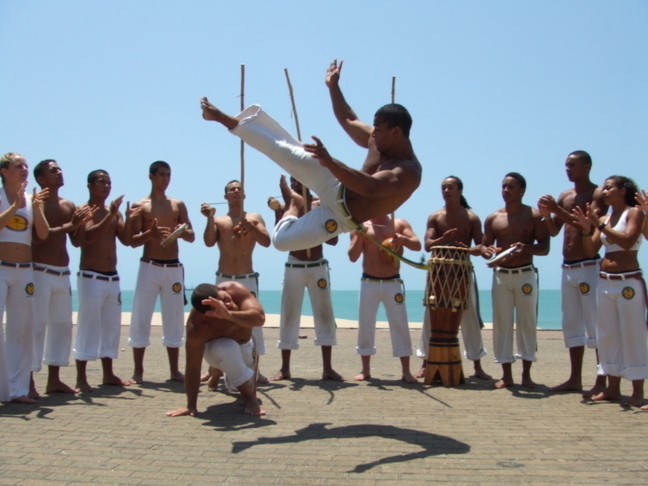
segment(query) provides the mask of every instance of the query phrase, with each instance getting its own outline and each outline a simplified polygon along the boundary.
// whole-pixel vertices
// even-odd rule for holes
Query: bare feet
[[[202,115],[203,119],[211,121],[215,121],[220,123],[230,130],[234,128],[238,125],[238,121],[236,118],[229,116],[225,114],[209,102],[207,98],[203,97],[200,102],[201,103]]]
[[[48,383],[46,389],[46,394],[64,393],[73,394],[78,393],[79,390],[73,388],[64,383],[60,381],[56,383]]]
[[[643,406],[639,409],[642,411],[648,411],[648,405],[644,405],[646,406]]]
[[[261,407],[259,400],[255,397],[248,400],[246,400],[245,413],[249,415],[259,416],[266,415],[266,413]]]
[[[402,376],[402,381],[406,382],[407,383],[418,383],[418,380],[409,372],[404,372]]]
[[[365,381],[371,379],[371,376],[369,372],[362,371],[362,372],[354,377],[354,380],[357,381]]]
[[[600,394],[602,392],[606,389],[606,383],[605,378],[600,384],[598,379],[597,377],[597,381],[592,389],[582,395],[583,398],[587,399],[591,399],[596,395]]]
[[[552,392],[557,392],[578,391],[582,391],[582,384],[580,381],[570,378],[565,382],[559,385],[550,388],[549,390]]]
[[[177,382],[184,383],[184,374],[179,371],[175,371],[171,373],[171,375],[170,379]]]
[[[137,383],[134,379],[128,380],[123,380],[113,374],[113,375],[104,376],[102,383],[103,385],[114,386],[126,386],[131,385]]]
[[[487,373],[482,369],[480,368],[481,369],[476,369],[474,374],[472,376],[479,379],[484,380],[489,380],[493,379],[492,376]]]
[[[36,403],[36,400],[26,395],[25,395],[11,399],[12,404],[13,403],[32,404]]]
[[[620,393],[618,394],[609,390],[610,389],[606,389],[601,392],[591,397],[593,401],[619,401],[622,397]]]
[[[322,380],[328,380],[340,382],[344,382],[345,380],[342,376],[332,369],[328,370],[323,371],[322,376]]]
[[[209,369],[208,371],[202,374],[200,380],[201,382],[205,382],[208,381],[211,375]]]
[[[134,373],[131,380],[133,384],[142,384],[143,382],[143,373]]]
[[[207,381],[208,390],[211,391],[217,391],[218,386],[220,378],[220,376],[212,376],[210,375]]]
[[[83,393],[91,392],[93,389],[86,380],[82,381],[78,380],[75,386],[80,392],[85,392]]]
[[[494,388],[499,389],[501,389],[513,386],[514,382],[508,380],[502,379],[500,380],[494,384]]]
[[[524,377],[523,375],[521,383],[522,385],[523,386],[527,388],[536,388],[537,386],[538,385],[534,382],[532,380],[530,377]]]
[[[283,371],[285,370],[279,370],[276,374],[271,377],[269,381],[277,381],[289,379],[291,378],[291,374],[289,370]]]
[[[28,395],[30,399],[37,399],[42,398],[36,389],[35,384],[33,377],[33,372],[30,376],[30,387]]]
[[[422,367],[414,376],[416,378],[424,378],[426,374],[426,367]]]
[[[257,377],[257,383],[261,383],[266,384],[264,383],[269,383],[269,379],[263,375],[262,376],[261,372],[258,372]]]

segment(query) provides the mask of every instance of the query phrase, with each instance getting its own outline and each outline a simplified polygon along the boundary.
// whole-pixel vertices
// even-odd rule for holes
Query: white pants
[[[364,356],[376,355],[375,338],[376,322],[378,307],[381,301],[383,303],[387,316],[392,344],[393,357],[404,357],[413,355],[411,337],[409,332],[403,281],[399,279],[393,279],[383,280],[362,278],[361,283],[359,301],[358,343],[356,349],[357,354]]]
[[[471,276],[468,295],[467,308],[463,311],[460,326],[464,347],[464,357],[469,360],[475,361],[480,359],[488,353],[484,348],[481,332],[481,323],[477,301],[477,289],[473,274]],[[430,313],[427,307],[424,313],[424,318],[417,356],[426,359],[429,352],[429,342],[431,335]]]
[[[150,345],[151,322],[157,297],[160,296],[163,331],[162,344],[167,347],[178,348],[184,344],[184,278],[182,264],[165,265],[141,261],[139,269],[133,303],[128,344],[132,347],[143,348]]]
[[[49,366],[68,366],[72,340],[72,303],[70,279],[70,273],[68,267],[55,266],[37,263],[34,272],[34,302],[35,306],[34,321],[34,357],[32,367],[32,371],[36,372],[40,371],[43,363]]]
[[[216,285],[223,282],[230,281],[235,281],[245,286],[252,293],[254,297],[258,299],[258,280],[259,274],[255,273],[242,275],[226,275],[216,271]],[[262,327],[254,327],[252,330],[252,334],[256,345],[257,355],[265,355],[266,351]]]
[[[252,340],[246,343],[241,345],[232,339],[228,338],[221,338],[210,341],[205,345],[204,358],[209,365],[224,372],[227,385],[230,389],[236,389],[254,376],[254,364],[253,345]]]
[[[82,361],[92,361],[98,358],[107,358],[114,359],[118,357],[121,326],[121,296],[118,276],[109,277],[93,271],[83,270],[78,273],[77,286],[79,301],[79,307],[76,337],[73,352],[74,359]]]
[[[279,349],[294,350],[299,348],[299,334],[300,320],[305,288],[307,287],[311,303],[316,337],[314,344],[320,346],[329,346],[336,345],[336,323],[334,317],[330,289],[330,281],[328,263],[324,258],[308,262],[301,261],[290,255],[285,269],[281,302],[280,335],[277,346]]]
[[[275,247],[282,251],[292,251],[314,247],[341,233],[352,231],[359,226],[351,217],[345,207],[338,180],[309,153],[304,150],[302,143],[298,141],[257,105],[252,105],[237,116],[240,122],[231,132],[239,137],[249,145],[261,152],[320,197],[320,205],[300,218],[292,217],[284,218],[276,225],[272,239]]]
[[[634,380],[640,380],[648,378],[648,330],[646,325],[644,289],[641,281],[635,278],[630,278],[623,280],[608,280],[601,277],[597,290],[598,301],[597,312],[597,330],[600,362],[599,373]],[[609,275],[601,271],[602,276]]]
[[[532,264],[527,266],[513,269],[496,267],[493,273],[492,296],[493,318],[493,344],[496,363],[514,363],[516,358],[533,362],[537,360],[535,355],[537,347],[537,301],[538,295],[536,272]],[[514,322],[515,320],[515,335],[518,353],[513,356],[513,346]]]
[[[28,395],[33,352],[33,314],[34,298],[33,270],[30,266],[21,268],[13,268],[6,266],[0,266],[0,304],[6,311],[6,326],[3,333],[0,327],[0,401],[6,401],[23,396]]]
[[[597,348],[596,328],[597,286],[599,278],[599,263],[594,261],[587,261],[575,264],[563,265],[561,286],[562,300],[562,326],[565,344],[569,348],[587,345],[590,348]]]

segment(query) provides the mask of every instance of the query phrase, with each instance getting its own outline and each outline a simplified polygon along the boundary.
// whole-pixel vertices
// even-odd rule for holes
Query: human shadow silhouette
[[[369,424],[361,424],[337,427],[327,428],[330,423],[315,423],[296,431],[294,435],[275,437],[261,437],[255,441],[233,442],[232,447],[232,453],[238,453],[257,445],[295,443],[306,441],[329,439],[347,439],[371,437],[380,437],[398,440],[424,448],[418,452],[391,456],[367,463],[357,465],[350,473],[361,473],[383,464],[405,462],[441,454],[464,454],[470,451],[469,445],[451,438],[417,430],[397,427],[389,425]]]

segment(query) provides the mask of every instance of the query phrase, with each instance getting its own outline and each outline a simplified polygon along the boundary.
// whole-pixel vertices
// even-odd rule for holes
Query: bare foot
[[[133,384],[142,384],[143,382],[143,373],[134,373],[131,380]]]
[[[646,406],[643,406],[639,409],[642,411],[648,411],[648,405],[644,405]]]
[[[257,383],[269,383],[269,379],[263,375],[260,373],[262,372],[258,372],[257,377]]]
[[[492,376],[487,373],[482,369],[477,369],[479,370],[475,370],[475,373],[471,376],[482,380],[489,380],[493,379]]]
[[[208,381],[211,375],[209,369],[208,371],[202,374],[200,380],[201,382],[205,382]]]
[[[211,121],[218,121],[222,114],[223,113],[208,101],[207,97],[202,97],[200,101],[201,105],[203,119]]]
[[[74,386],[81,392],[85,392],[83,393],[91,392],[93,389],[89,384],[87,381],[77,381],[76,385]]]
[[[33,377],[33,373],[30,379],[30,388],[29,390],[28,397],[33,399],[37,399],[42,398],[36,389],[35,384]]]
[[[598,394],[591,396],[592,400],[597,401],[617,401],[621,400],[622,396],[619,394],[613,393],[606,389],[607,390],[604,390]]]
[[[278,381],[282,380],[289,379],[291,378],[291,374],[290,371],[279,370],[276,374],[271,377],[269,381]]]
[[[79,392],[79,390],[75,389],[60,381],[56,383],[48,384],[46,388],[46,394],[63,393],[74,394]]]
[[[644,400],[643,392],[639,394],[634,394],[627,400],[625,400],[622,404],[623,406],[632,407],[641,407],[642,404]]]
[[[325,371],[322,374],[322,380],[329,380],[333,381],[344,382],[345,380],[342,376],[332,369]]]
[[[536,388],[537,386],[538,385],[534,382],[532,380],[530,377],[522,377],[522,381],[521,382],[522,386],[526,387],[527,388]]]
[[[208,390],[211,391],[217,391],[218,386],[220,378],[220,376],[216,376],[216,377],[210,375],[210,376],[207,381]]]
[[[405,372],[407,373],[403,373],[402,377],[402,381],[406,382],[407,383],[418,383],[418,380],[409,372]]]
[[[549,390],[552,392],[581,391],[582,391],[582,383],[579,381],[570,379],[565,382],[559,385],[550,388]]]
[[[416,378],[424,378],[426,374],[426,369],[427,368],[423,367],[413,376]]]
[[[354,380],[357,381],[365,381],[371,379],[371,377],[370,373],[364,371],[354,377]]]
[[[11,399],[12,404],[13,403],[32,404],[36,403],[36,400],[26,395],[25,395]]]
[[[114,386],[126,386],[131,385],[137,383],[134,379],[128,380],[123,380],[115,375],[105,376],[102,382],[103,385]]]
[[[176,372],[172,372],[171,375],[170,379],[177,382],[184,383],[184,374],[179,371],[174,371]]]
[[[587,392],[582,394],[582,397],[587,399],[591,399],[595,396],[601,393],[605,390],[605,386],[601,386],[595,385],[592,389]]]
[[[493,388],[501,389],[513,386],[514,384],[514,382],[503,379],[501,379],[493,385],[495,387]]]
[[[251,415],[257,416],[266,415],[266,413],[261,407],[260,402],[255,398],[246,401],[245,412],[246,414]]]

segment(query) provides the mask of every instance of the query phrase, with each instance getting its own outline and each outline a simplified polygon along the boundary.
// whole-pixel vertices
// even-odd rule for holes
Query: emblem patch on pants
[[[26,291],[27,295],[32,296],[34,293],[34,284],[30,282],[30,283],[27,284],[25,288],[25,293]]]
[[[322,278],[318,280],[317,284],[319,289],[324,289],[327,287],[327,283],[326,279]]]
[[[175,294],[179,294],[182,290],[182,284],[178,282],[177,282],[172,285],[172,290]]]
[[[395,302],[399,304],[402,304],[404,300],[404,295],[401,293],[397,293],[394,297]]]
[[[635,290],[631,287],[624,287],[622,291],[622,295],[626,300],[630,300],[634,298],[635,294]]]
[[[589,284],[585,282],[581,282],[579,285],[579,289],[580,293],[585,295],[589,293],[590,289],[590,288]]]
[[[338,225],[336,221],[332,219],[330,219],[325,222],[325,229],[328,233],[332,233],[338,230]]]
[[[533,289],[532,285],[528,284],[524,284],[521,289],[524,295],[529,295],[532,293]]]

